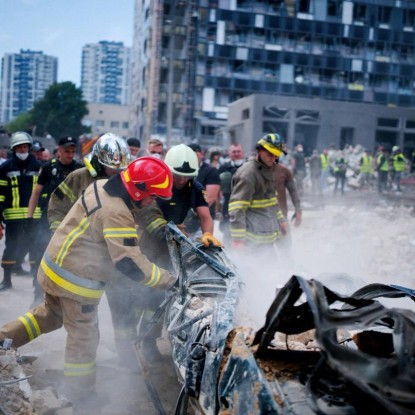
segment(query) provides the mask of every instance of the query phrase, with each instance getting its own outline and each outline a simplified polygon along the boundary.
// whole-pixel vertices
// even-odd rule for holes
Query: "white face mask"
[[[242,165],[244,160],[242,159],[238,159],[233,161],[235,166],[238,167]]]
[[[162,159],[162,155],[158,153],[151,153],[150,156],[158,159]]]
[[[15,155],[16,153],[16,157],[17,157],[21,160],[23,161],[27,159],[29,155],[29,153],[20,153],[16,152]]]

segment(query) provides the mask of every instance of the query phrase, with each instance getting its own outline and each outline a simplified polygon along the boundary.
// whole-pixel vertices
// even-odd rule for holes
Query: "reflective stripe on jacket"
[[[51,195],[48,207],[48,219],[51,230],[55,231],[66,215],[85,189],[97,179],[104,179],[104,177],[98,177],[94,179],[86,167],[83,167],[72,172],[62,181],[56,190]]]
[[[103,292],[105,284],[115,271],[115,265],[123,261],[135,265],[144,275],[143,283],[151,287],[158,286],[163,287],[172,282],[168,273],[151,262],[142,254],[138,245],[138,237],[132,212],[122,198],[110,196],[103,188],[107,180],[99,180],[90,185],[74,205],[54,234],[43,258],[38,274],[38,279],[45,291],[52,295],[66,297],[90,304],[97,304]]]
[[[233,178],[233,183],[229,206],[231,233],[232,238],[241,240],[245,239],[256,244],[272,243],[281,237],[279,221],[285,218],[279,206],[276,194],[273,176],[273,168],[269,168],[256,160],[249,160],[237,170]]]
[[[21,161],[14,155],[0,166],[0,213],[2,213],[4,220],[22,220],[28,218],[28,207],[30,198],[33,191],[37,184],[40,165],[36,160],[33,155],[29,154],[29,156],[25,161]],[[33,216],[36,220],[41,217],[41,211],[39,207],[36,207]]]

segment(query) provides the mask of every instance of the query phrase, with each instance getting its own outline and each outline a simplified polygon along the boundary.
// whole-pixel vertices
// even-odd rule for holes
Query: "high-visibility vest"
[[[325,154],[322,154],[320,155],[321,163],[322,170],[327,170],[329,166],[329,156]]]
[[[397,153],[399,154],[395,154],[392,158],[393,162],[393,168],[395,172],[403,172],[405,169],[405,161],[404,157],[402,153]]]
[[[361,167],[360,169],[361,173],[371,173],[372,171],[373,161],[373,157],[365,154],[364,156],[363,154]]]
[[[384,154],[381,153],[377,158],[377,166],[379,171],[388,172],[389,170],[389,168],[387,158]]]

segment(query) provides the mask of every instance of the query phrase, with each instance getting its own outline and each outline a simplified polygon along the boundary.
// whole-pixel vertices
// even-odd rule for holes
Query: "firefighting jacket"
[[[231,231],[232,238],[236,240],[245,240],[257,244],[261,244],[272,243],[281,237],[279,221],[285,221],[285,218],[279,206],[273,176],[273,169],[266,166],[256,159],[248,161],[238,169],[233,178],[232,191],[230,199],[229,208]]]
[[[86,188],[97,179],[105,179],[108,177],[100,176],[93,178],[87,168],[83,167],[72,172],[63,180],[52,194],[48,206],[48,219],[51,231],[55,231],[65,216]]]
[[[172,285],[173,281],[166,270],[161,269],[146,258],[142,253],[138,245],[138,237],[132,212],[136,207],[130,198],[123,185],[119,174],[108,180],[99,180],[90,185],[67,214],[54,234],[42,259],[38,274],[38,281],[46,292],[52,295],[67,297],[86,304],[97,304],[104,292],[105,284],[114,273],[116,269],[135,281],[142,281],[146,286],[164,288]]]
[[[17,158],[13,152],[12,157],[4,162],[0,167],[0,221],[23,220],[27,218],[29,201],[33,190],[37,183],[40,165],[33,155],[29,154],[28,158],[23,161]],[[41,215],[40,207],[36,207],[33,217],[38,220]]]

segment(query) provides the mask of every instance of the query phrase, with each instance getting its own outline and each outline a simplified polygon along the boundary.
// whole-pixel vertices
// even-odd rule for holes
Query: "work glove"
[[[201,239],[201,241],[205,247],[209,247],[209,245],[212,245],[216,247],[221,247],[222,245],[222,243],[217,239],[209,232],[205,232],[200,239]]]

